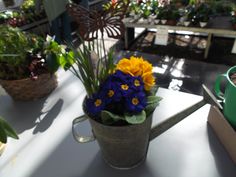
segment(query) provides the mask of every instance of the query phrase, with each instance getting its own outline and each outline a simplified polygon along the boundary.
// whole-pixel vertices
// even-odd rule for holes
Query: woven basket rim
[[[29,77],[21,79],[8,80],[4,79],[0,79],[0,81],[4,81],[13,82],[20,81],[31,80],[35,80],[33,79],[32,79]],[[52,75],[56,73],[51,73],[47,72],[49,73],[44,73],[37,76],[39,77],[43,77],[45,75]],[[37,80],[37,79],[36,78],[36,80]]]

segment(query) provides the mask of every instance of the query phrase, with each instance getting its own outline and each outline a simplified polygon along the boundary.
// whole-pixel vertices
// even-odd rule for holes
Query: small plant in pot
[[[140,3],[136,1],[132,1],[129,5],[129,14],[131,17],[132,15],[135,20],[136,20],[140,17],[141,9]]]
[[[201,3],[196,9],[196,17],[199,22],[201,27],[205,27],[207,24],[209,20],[209,18],[212,13],[212,11],[210,7],[207,3]]]
[[[171,4],[166,7],[167,9],[167,20],[166,24],[168,25],[172,25],[172,26],[177,24],[178,21],[180,17],[179,10],[177,9],[176,8],[173,4]]]
[[[199,24],[201,28],[202,26],[202,28],[207,26],[209,20],[209,16],[205,15],[201,15],[203,14],[199,15],[198,20],[199,18]]]
[[[49,94],[57,85],[57,81],[55,73],[59,66],[60,58],[64,56],[65,52],[63,47],[56,43],[53,39],[49,37],[45,40],[38,36],[31,34],[22,32],[20,29],[2,25],[0,28],[0,83],[2,86],[11,97],[16,100],[34,100],[40,98]]]
[[[235,31],[236,29],[236,15],[233,15],[231,19],[232,26]]]
[[[168,15],[168,13],[167,8],[163,7],[159,7],[158,10],[157,15],[157,19],[160,19],[162,25],[163,23],[163,25],[166,24]]]
[[[143,6],[142,11],[142,16],[144,20],[144,22],[149,22],[150,24],[151,20],[150,22],[151,18],[149,18],[151,14],[151,11],[148,6]]]
[[[184,26],[189,26],[193,21],[195,17],[195,6],[187,6],[184,11],[183,18],[183,22]]]
[[[5,147],[5,145],[7,142],[7,138],[10,137],[16,139],[18,139],[18,136],[13,128],[8,124],[6,120],[4,120],[0,115],[0,155],[1,155]]]

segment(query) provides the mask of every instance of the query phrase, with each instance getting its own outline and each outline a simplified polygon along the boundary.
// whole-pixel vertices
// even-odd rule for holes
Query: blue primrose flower
[[[105,98],[106,96],[106,102],[109,103],[113,102],[113,101],[117,102],[120,101],[122,96],[120,90],[119,90],[117,82],[115,82],[111,74],[111,77],[107,77],[109,78],[102,84],[101,89],[101,93],[102,91],[105,96],[106,94]]]
[[[112,73],[111,78],[114,80],[119,81],[123,81],[129,79],[129,76],[131,75],[127,74],[126,74],[119,70],[117,70],[113,75]]]
[[[144,84],[141,77],[139,76],[135,77],[137,76],[133,76],[132,78],[131,85],[131,89],[134,89],[136,91],[143,91],[144,89]]]
[[[98,94],[94,94],[92,98],[88,98],[86,101],[86,110],[91,114],[95,116],[99,114],[100,114],[101,111],[105,108],[106,104],[106,100],[103,94],[99,93]]]
[[[133,76],[129,75],[131,74],[126,74],[118,70],[113,74],[112,81],[116,82],[117,86],[123,97],[125,97],[125,98],[132,94],[134,90],[132,89],[133,81]]]
[[[144,92],[133,93],[130,97],[127,97],[125,102],[126,108],[128,112],[136,112],[134,113],[140,112],[145,109],[145,108],[147,104],[146,96]]]

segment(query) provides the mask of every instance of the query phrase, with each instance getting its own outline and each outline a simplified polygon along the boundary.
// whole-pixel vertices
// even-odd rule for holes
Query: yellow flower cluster
[[[119,70],[127,74],[129,74],[133,76],[141,76],[144,83],[144,86],[145,90],[149,91],[155,84],[155,79],[152,72],[152,64],[151,64],[143,59],[142,57],[135,57],[133,56],[129,58],[131,59],[124,58],[118,62],[117,67],[116,65],[116,70]]]

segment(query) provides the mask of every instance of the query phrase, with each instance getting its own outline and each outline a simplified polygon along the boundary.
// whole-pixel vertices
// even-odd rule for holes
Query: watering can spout
[[[150,141],[152,140],[163,133],[176,124],[182,120],[186,117],[194,112],[200,108],[204,105],[205,105],[205,101],[203,98],[202,100],[193,105],[190,106],[183,110],[168,118],[157,125],[153,127],[152,128],[150,135]]]
[[[203,106],[207,103],[217,106],[220,109],[222,109],[222,106],[220,105],[215,97],[209,89],[203,84],[202,86],[203,90],[203,99],[193,105],[190,106],[183,110],[168,118],[152,128],[150,135],[150,141],[152,140],[161,134],[166,131],[173,126],[188,116]]]

